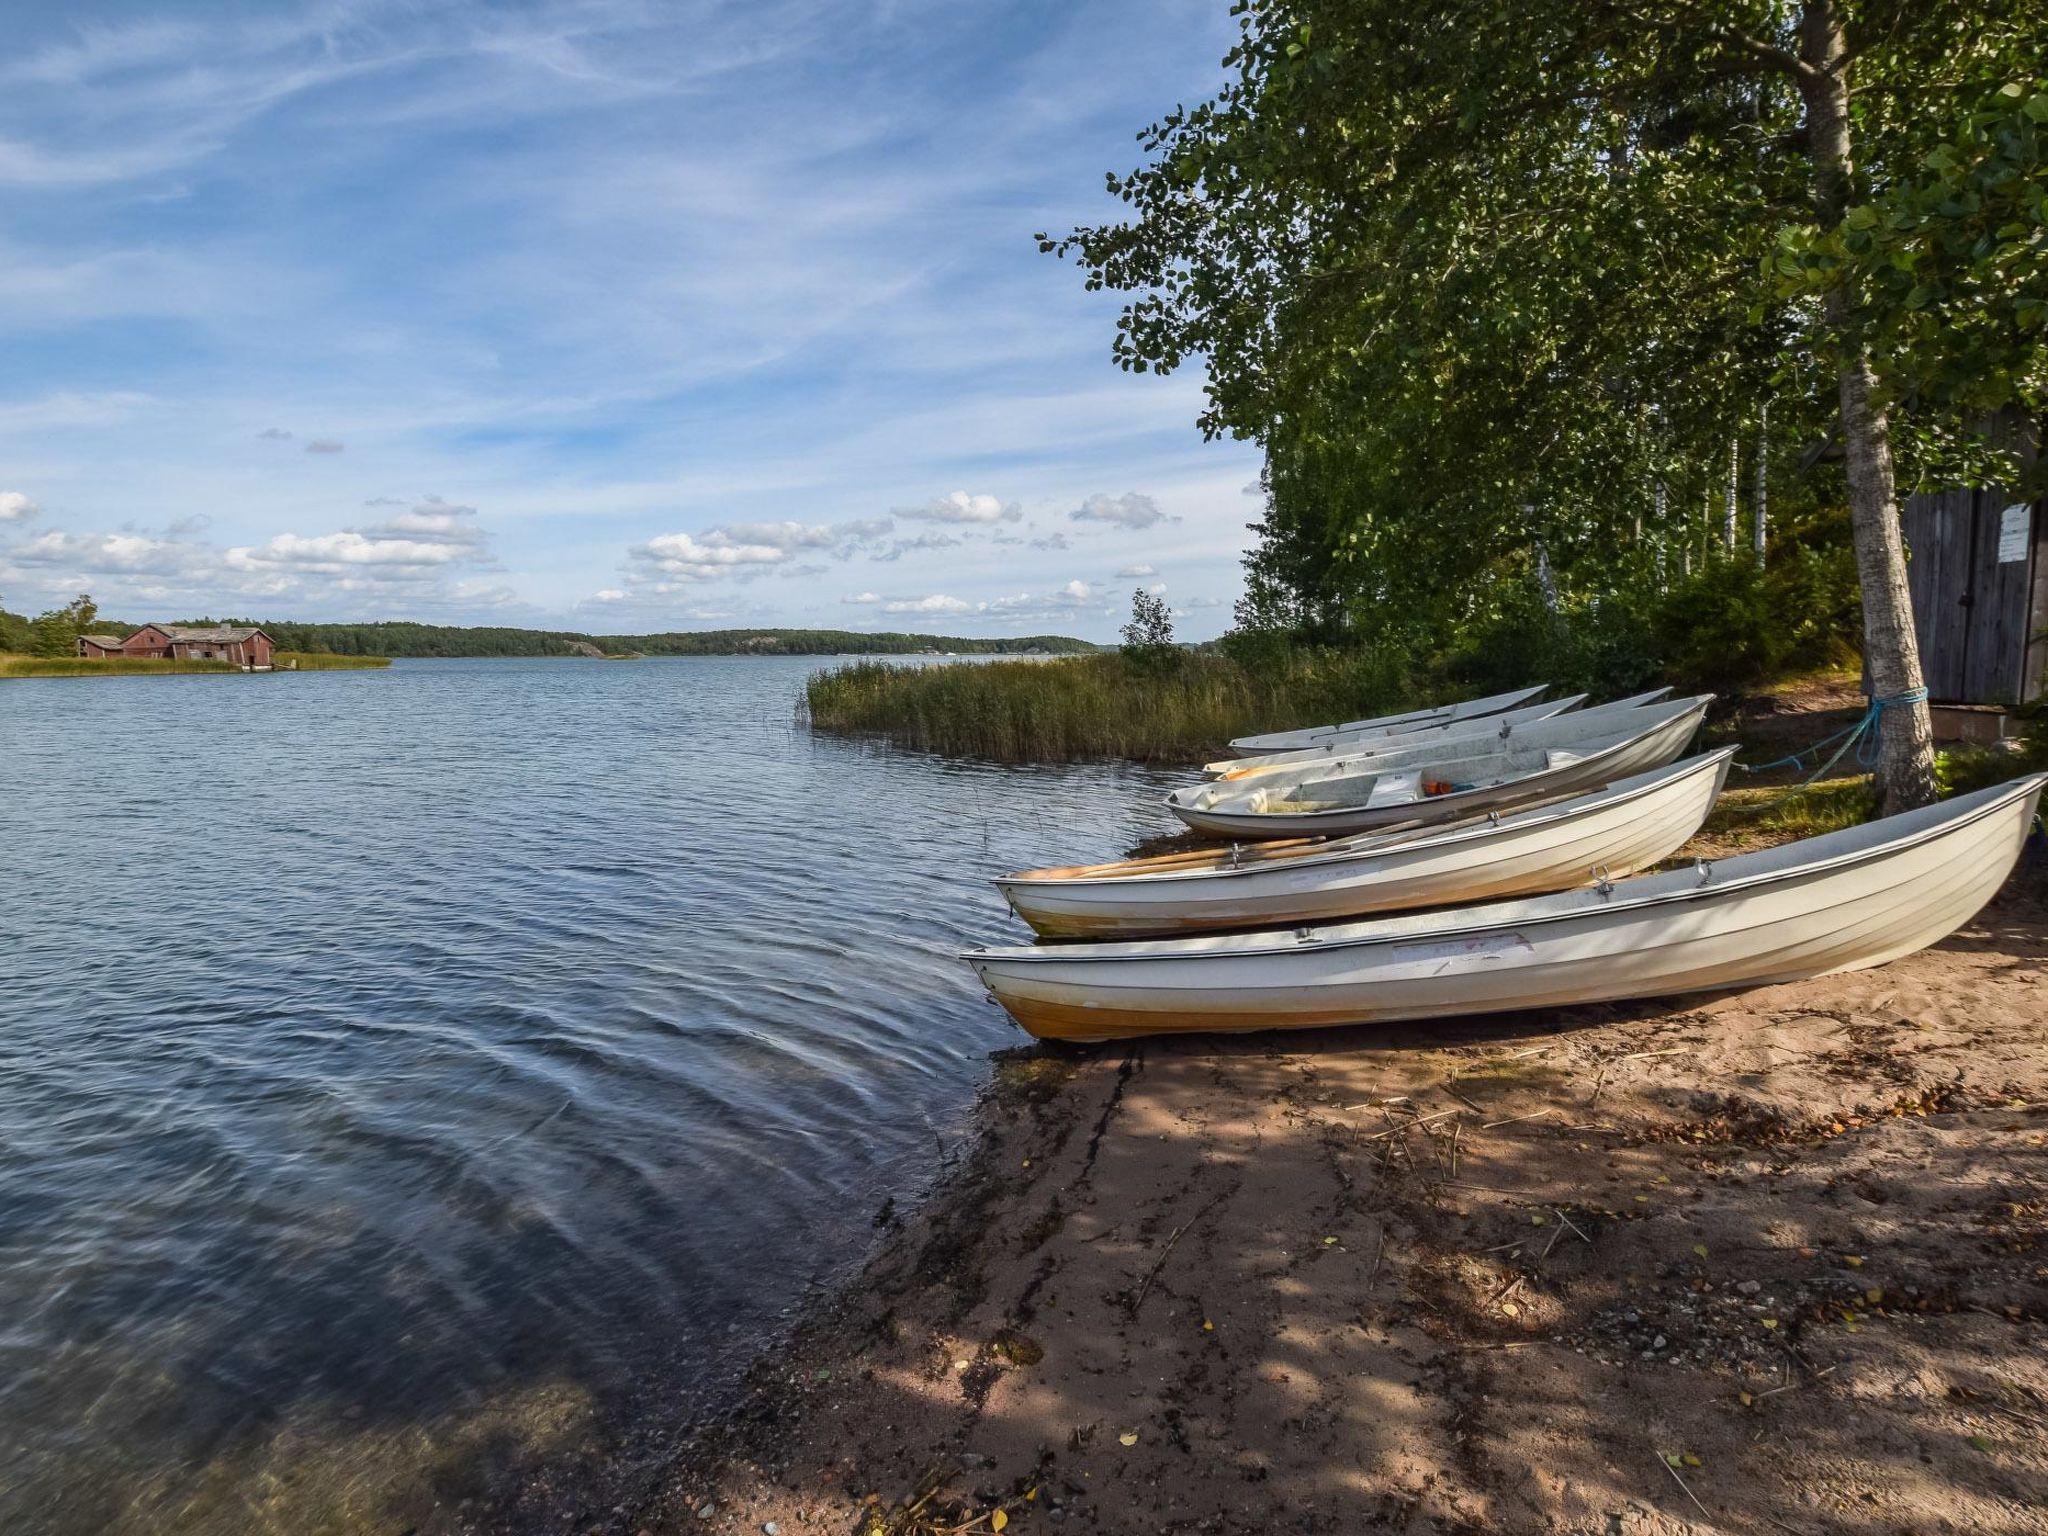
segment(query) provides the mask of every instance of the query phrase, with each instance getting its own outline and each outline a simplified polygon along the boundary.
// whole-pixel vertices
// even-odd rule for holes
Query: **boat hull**
[[[1333,921],[1377,913],[1559,890],[1644,870],[1674,853],[1698,830],[1723,785],[1733,749],[1723,749],[1625,786],[1518,815],[1367,842],[1358,848],[1317,847],[1248,864],[1120,877],[999,879],[995,882],[1017,914],[1043,938],[1112,938]]]
[[[1262,753],[1310,746],[1329,735],[1342,732],[1397,731],[1425,728],[1454,720],[1479,717],[1504,711],[1534,701],[1546,691],[1547,683],[1477,699],[1413,711],[1338,724],[1271,733],[1234,739],[1230,744],[1233,749],[1246,753]]]
[[[1437,825],[1499,810],[1535,806],[1591,791],[1638,773],[1665,766],[1681,756],[1699,726],[1706,706],[1703,702],[1647,731],[1599,752],[1516,778],[1426,799],[1375,806],[1369,805],[1298,811],[1235,809],[1236,800],[1205,807],[1180,796],[1168,796],[1167,807],[1193,830],[1219,839],[1251,841],[1309,836],[1341,836],[1386,829]]]
[[[1711,866],[1637,878],[1618,887],[1286,934],[974,952],[964,957],[1021,1027],[1043,1039],[1091,1041],[1176,1033],[1290,1029],[1435,1018],[1746,988],[1879,965],[1937,942],[1969,920],[2007,878],[2033,821],[2044,775],[1925,810]],[[1892,840],[1868,846],[1850,834],[1892,830]]]
[[[1320,768],[1337,761],[1452,739],[1482,739],[1504,728],[1511,729],[1578,711],[1589,695],[1577,694],[1481,716],[1464,717],[1444,722],[1332,733],[1313,747],[1270,754],[1221,759],[1203,765],[1205,779],[1235,780],[1284,770]]]

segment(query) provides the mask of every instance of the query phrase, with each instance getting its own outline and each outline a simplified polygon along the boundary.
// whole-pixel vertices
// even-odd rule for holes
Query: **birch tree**
[[[1238,0],[1241,34],[1215,98],[1171,113],[1140,135],[1144,164],[1108,182],[1131,216],[1040,243],[1081,261],[1089,284],[1130,293],[1113,348],[1122,367],[1165,371],[1200,356],[1209,370],[1203,428],[1267,445],[1274,526],[1314,533],[1287,555],[1327,588],[1396,583],[1389,555],[1419,563],[1418,599],[1436,600],[1492,555],[1545,543],[1551,568],[1567,573],[1575,551],[1627,546],[1642,487],[1687,461],[1726,463],[1728,426],[1772,398],[1785,430],[1840,441],[1863,605],[1866,661],[1881,710],[1879,785],[1891,810],[1933,798],[1932,752],[1899,525],[1895,429],[1961,441],[1960,411],[2025,394],[2038,351],[2039,200],[2001,180],[1973,206],[1955,186],[1996,177],[2031,151],[1999,141],[1989,172],[1965,130],[1989,94],[2029,122],[2045,28],[2033,0],[1929,6],[1906,0],[1458,0],[1430,7],[1375,0]],[[1943,289],[1954,307],[1993,292],[2008,324],[1969,318],[1979,358],[2005,346],[2003,385],[1974,377],[1972,353],[1924,362],[1899,346],[1927,336],[1894,278],[1901,264],[1983,268],[1994,277]],[[1956,231],[1995,203],[1994,257]],[[1313,518],[1281,504],[1288,487],[1314,487]],[[1643,462],[1650,436],[1669,448],[1663,464]]]

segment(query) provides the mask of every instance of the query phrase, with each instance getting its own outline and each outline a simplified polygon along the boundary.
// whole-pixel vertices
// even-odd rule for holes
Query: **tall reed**
[[[276,666],[282,670],[352,670],[388,668],[391,664],[390,657],[349,655],[315,652],[277,651],[275,655]]]
[[[1302,725],[1356,718],[1432,702],[1411,696],[1412,682],[1404,667],[1358,653],[1300,650],[1251,666],[1219,653],[1180,653],[1156,660],[1135,661],[1117,652],[1058,659],[917,665],[868,660],[812,674],[806,690],[806,714],[814,730],[879,735],[910,748],[1003,761],[1053,761],[1108,757],[1177,762],[1199,761],[1220,754],[1233,737]]]
[[[241,670],[230,662],[197,658],[164,659],[133,657],[89,658],[79,657],[42,658],[9,655],[0,657],[0,677],[108,676],[113,675],[155,675],[197,673],[229,673]]]

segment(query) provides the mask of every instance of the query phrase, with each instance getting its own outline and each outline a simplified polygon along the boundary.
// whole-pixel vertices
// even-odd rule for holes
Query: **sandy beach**
[[[622,1531],[967,1532],[1044,1527],[1101,1532],[2039,1532],[2048,1524],[2048,911],[2037,866],[1944,945],[1882,969],[1673,1005],[1611,1006],[1442,1027],[1151,1042],[1138,1049],[1018,1050],[1000,1058],[976,1143],[914,1216],[893,1216],[867,1268],[754,1372],[739,1410],[705,1429],[609,1513]]]

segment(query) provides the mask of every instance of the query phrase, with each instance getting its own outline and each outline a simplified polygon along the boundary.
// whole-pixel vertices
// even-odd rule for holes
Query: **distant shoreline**
[[[244,675],[246,669],[232,662],[199,658],[85,657],[37,657],[0,654],[0,680],[67,677],[124,677],[186,675]],[[245,675],[267,675],[297,671],[364,670],[388,668],[391,660],[387,657],[278,652],[276,666]]]

